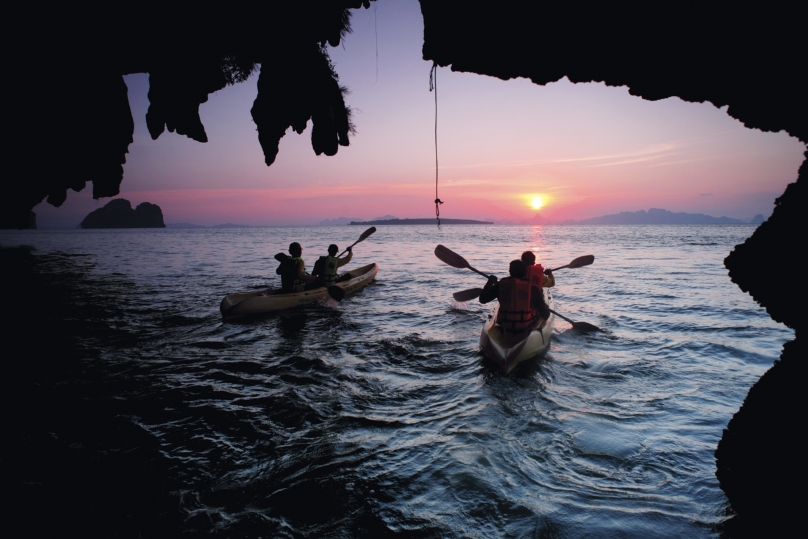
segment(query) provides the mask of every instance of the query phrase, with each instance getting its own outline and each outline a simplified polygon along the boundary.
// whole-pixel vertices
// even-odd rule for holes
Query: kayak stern
[[[497,305],[488,318],[481,332],[480,345],[483,352],[486,356],[496,362],[504,373],[509,373],[521,362],[536,356],[543,355],[549,349],[555,315],[551,314],[547,320],[542,320],[534,329],[518,334],[511,334],[503,332],[501,327],[495,323],[497,316],[499,305]],[[554,309],[554,302],[548,291],[544,290],[545,300],[550,308]]]

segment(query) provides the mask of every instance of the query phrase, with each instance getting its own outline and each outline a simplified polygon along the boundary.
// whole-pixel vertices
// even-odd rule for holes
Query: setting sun
[[[536,196],[531,198],[530,203],[531,207],[535,209],[539,209],[543,206],[544,202],[542,198],[540,197]]]

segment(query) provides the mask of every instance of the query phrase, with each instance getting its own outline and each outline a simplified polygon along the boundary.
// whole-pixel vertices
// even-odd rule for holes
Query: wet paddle
[[[483,289],[479,288],[470,289],[454,293],[453,298],[458,302],[466,302],[477,298],[482,293]]]
[[[594,255],[585,255],[576,258],[568,264],[552,270],[554,272],[566,268],[573,269],[585,266],[590,265],[594,262]],[[479,288],[474,288],[454,293],[453,296],[456,301],[461,302],[469,301],[478,297],[483,290]]]
[[[484,273],[469,265],[469,263],[461,256],[442,245],[438,245],[435,249],[435,256],[445,263],[453,267],[460,269],[469,269],[487,278],[489,275]]]
[[[599,332],[603,331],[598,327],[586,322],[576,322],[562,315],[551,309],[549,311],[557,316],[570,323],[574,329],[585,332]]]
[[[566,268],[573,269],[578,268],[589,265],[593,263],[595,258],[594,255],[585,255],[576,258],[568,264],[551,270],[554,272]]]
[[[338,258],[342,256],[346,252],[354,246],[359,243],[363,241],[372,234],[376,232],[376,227],[372,227],[363,232],[359,239],[350,246],[339,255],[338,254]]]
[[[553,314],[572,324],[573,328],[580,331],[586,332],[603,331],[595,325],[585,322],[576,322],[562,315],[551,309],[550,310]],[[459,302],[465,302],[477,298],[482,293],[483,289],[477,288],[473,289],[470,289],[459,292],[453,294],[454,299]]]
[[[329,296],[336,301],[339,302],[345,297],[346,291],[338,286],[332,285],[327,287],[327,292]],[[341,253],[338,258],[354,246],[368,238],[371,235],[376,232],[376,227],[371,227],[363,232],[359,239]]]
[[[339,303],[344,297],[347,292],[342,288],[338,286],[332,285],[327,287],[327,292],[330,297]]]

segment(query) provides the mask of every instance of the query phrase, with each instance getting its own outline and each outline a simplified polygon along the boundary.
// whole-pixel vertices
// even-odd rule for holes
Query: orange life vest
[[[497,318],[497,322],[508,332],[517,333],[524,331],[537,320],[538,315],[535,309],[531,308],[531,283],[526,280],[507,277],[499,281],[499,292],[498,297],[500,305]]]
[[[544,268],[539,264],[535,264],[527,267],[527,276],[528,280],[532,285],[538,287],[541,291],[543,288],[544,272]]]

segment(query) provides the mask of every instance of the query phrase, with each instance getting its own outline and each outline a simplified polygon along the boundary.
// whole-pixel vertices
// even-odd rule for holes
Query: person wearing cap
[[[337,256],[339,249],[335,243],[328,246],[328,256],[321,256],[315,264],[312,275],[318,277],[322,286],[329,286],[346,279],[344,275],[338,278],[337,271],[338,268],[348,263],[352,258],[352,251],[351,246],[347,248],[348,255],[339,259]]]
[[[277,253],[274,258],[281,263],[275,272],[281,276],[282,289],[284,293],[302,292],[309,285],[313,284],[317,281],[316,277],[308,274],[305,269],[305,263],[302,258],[302,247],[298,242],[294,242],[289,245],[289,256],[284,253]]]

